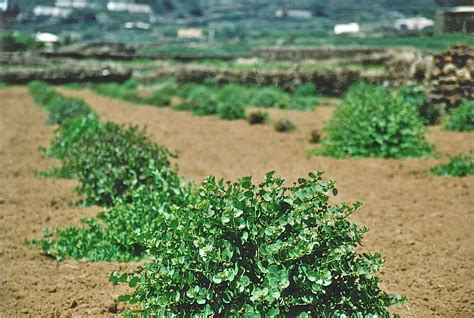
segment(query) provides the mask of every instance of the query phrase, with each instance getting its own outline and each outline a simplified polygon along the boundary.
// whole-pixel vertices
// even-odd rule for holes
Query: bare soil
[[[473,232],[474,198],[474,177],[456,178],[430,176],[423,171],[446,159],[411,159],[405,160],[308,158],[305,152],[315,146],[308,142],[311,129],[322,129],[332,113],[332,106],[323,105],[313,112],[295,112],[268,110],[272,119],[289,118],[298,128],[293,133],[276,133],[270,125],[250,126],[244,121],[224,121],[211,117],[199,117],[165,108],[133,105],[129,103],[100,96],[88,91],[61,91],[66,94],[83,97],[105,121],[146,125],[153,139],[180,154],[176,162],[184,176],[198,182],[210,174],[231,179],[251,174],[258,182],[268,170],[274,170],[291,182],[313,170],[326,171],[326,177],[339,181],[339,200],[349,201],[360,200],[366,203],[353,220],[370,228],[362,249],[381,252],[386,262],[385,269],[380,275],[385,289],[391,292],[406,294],[410,302],[394,310],[404,317],[472,317],[474,313],[474,236]],[[25,87],[12,87],[0,91],[0,219],[0,266],[2,270],[0,296],[0,317],[48,317],[111,316],[119,314],[124,305],[116,305],[114,298],[125,290],[107,283],[110,271],[133,271],[137,264],[72,261],[57,262],[24,245],[22,241],[41,237],[42,228],[77,225],[81,217],[97,214],[99,208],[82,208],[73,206],[75,181],[35,177],[34,172],[51,168],[56,162],[42,158],[38,148],[46,146],[55,128],[44,124],[44,112],[33,102]],[[449,153],[466,152],[474,148],[473,134],[444,132],[438,126],[430,129],[428,137],[440,151]],[[331,105],[334,100],[324,102]]]

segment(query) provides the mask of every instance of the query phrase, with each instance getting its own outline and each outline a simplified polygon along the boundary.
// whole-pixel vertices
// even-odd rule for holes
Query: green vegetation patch
[[[447,119],[444,125],[444,129],[451,131],[462,132],[474,132],[474,100],[463,100],[463,102],[456,108],[452,110]]]
[[[419,111],[415,103],[406,102],[403,94],[397,91],[392,92],[380,87],[362,83],[354,86],[349,90],[342,102],[336,109],[326,128],[327,136],[322,142],[321,147],[312,153],[316,154],[340,158],[345,157],[372,157],[395,158],[428,156],[433,147],[425,140],[423,122],[419,115]]]
[[[463,177],[471,175],[474,175],[474,151],[472,151],[468,154],[464,155],[458,155],[451,157],[449,163],[439,165],[430,169],[430,172],[436,175],[443,176],[448,176]]]
[[[358,254],[356,250],[367,230],[349,222],[348,217],[359,209],[361,203],[329,205],[329,193],[338,194],[334,182],[321,180],[321,173],[311,173],[309,179],[300,179],[296,185],[286,187],[282,178],[275,177],[271,171],[260,185],[253,185],[250,177],[243,177],[234,183],[219,181],[212,177],[205,179],[197,192],[196,201],[186,206],[176,206],[171,215],[161,215],[157,220],[160,229],[155,233],[136,231],[135,236],[153,258],[138,274],[112,274],[109,279],[114,283],[127,283],[136,290],[130,295],[124,295],[119,298],[138,305],[136,316],[169,316],[180,315],[194,317],[218,316],[223,317],[350,317],[391,317],[387,307],[404,301],[404,297],[388,294],[379,288],[379,279],[373,274],[381,270],[383,263],[381,256],[375,253]]]

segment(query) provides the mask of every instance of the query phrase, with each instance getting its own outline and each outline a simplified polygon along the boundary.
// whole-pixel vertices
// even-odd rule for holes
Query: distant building
[[[107,4],[107,10],[112,11],[121,12],[125,12],[143,14],[151,14],[152,10],[150,6],[145,4],[139,4],[129,3],[114,1],[109,1]]]
[[[347,24],[338,24],[334,26],[334,34],[338,35],[343,34],[352,34],[359,33],[360,31],[360,25],[357,23],[349,23]]]
[[[55,2],[55,6],[57,7],[68,8],[83,9],[88,8],[93,6],[86,0],[56,0]]]
[[[33,14],[36,16],[44,16],[67,19],[68,18],[72,11],[71,9],[67,8],[63,8],[48,6],[36,6],[33,10]]]
[[[426,18],[424,17],[416,17],[412,18],[398,19],[395,23],[395,27],[398,31],[411,30],[409,31],[416,30],[422,30],[428,27],[434,26],[434,21]]]
[[[439,33],[454,33],[458,32],[469,33],[474,33],[474,5],[472,6],[461,6],[449,8],[441,11],[437,13],[436,19],[436,23],[435,30]]]
[[[140,22],[127,22],[124,24],[124,28],[127,29],[136,29],[147,30],[151,29],[151,25],[150,23]]]
[[[305,10],[294,10],[280,9],[276,11],[275,12],[275,16],[279,18],[284,18],[303,19],[309,19],[313,16],[312,15],[311,11]]]
[[[37,42],[39,42],[47,44],[51,44],[58,43],[60,39],[58,36],[51,33],[36,33],[35,38]]]
[[[178,29],[177,34],[178,38],[185,39],[200,39],[204,38],[204,35],[202,29],[198,28],[180,28],[182,29]]]
[[[8,4],[8,0],[0,0],[0,10],[1,12],[5,12],[7,11],[9,7]]]

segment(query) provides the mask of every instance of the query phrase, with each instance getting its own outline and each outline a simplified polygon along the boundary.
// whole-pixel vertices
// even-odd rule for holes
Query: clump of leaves
[[[256,90],[251,99],[250,104],[261,107],[280,107],[284,109],[290,98],[281,88],[273,86],[265,87]]]
[[[316,144],[320,142],[321,140],[321,135],[319,131],[320,130],[314,129],[310,131],[310,136],[309,140],[311,144],[312,143]]]
[[[0,81],[0,89],[3,89],[8,87],[8,84],[2,81]]]
[[[28,87],[31,94],[33,98],[36,103],[42,106],[46,106],[50,101],[52,99],[62,97],[54,90],[55,89],[46,83],[46,82],[34,80],[28,83]]]
[[[300,85],[295,88],[294,93],[295,96],[304,97],[315,97],[317,93],[316,86],[314,83],[307,83]]]
[[[46,107],[48,111],[47,120],[46,120],[48,124],[63,124],[66,120],[77,117],[87,116],[93,112],[87,104],[83,100],[74,98],[70,98],[59,95],[49,101]]]
[[[193,113],[196,115],[202,116],[213,115],[217,113],[217,104],[215,100],[210,97],[206,99],[199,101],[196,107],[193,109]]]
[[[320,102],[318,98],[316,97],[302,97],[297,96],[290,98],[286,106],[287,109],[299,111],[309,111],[314,109],[316,105]]]
[[[133,261],[147,257],[144,246],[135,240],[132,235],[134,231],[140,231],[152,233],[161,230],[159,219],[168,214],[172,205],[184,205],[190,203],[191,186],[178,177],[174,171],[167,169],[152,171],[153,180],[151,187],[139,189],[131,194],[130,203],[119,202],[105,211],[98,214],[96,218],[82,218],[83,227],[70,227],[57,230],[54,236],[45,236],[42,240],[29,242],[40,247],[46,255],[50,255],[59,260],[64,258],[85,259],[92,261]]]
[[[170,169],[170,163],[169,158],[172,154],[165,148],[150,141],[144,130],[140,130],[135,126],[122,126],[111,123],[106,123],[85,138],[79,138],[69,150],[63,161],[63,167],[74,174],[79,181],[77,192],[85,196],[85,203],[106,206],[110,206],[119,199],[126,203],[131,200],[133,191],[141,187],[148,187],[153,185],[156,172]]]
[[[439,165],[434,167],[430,169],[430,172],[436,175],[443,176],[447,176],[464,177],[470,175],[474,175],[474,151],[472,151],[468,154],[464,155],[458,155],[451,157],[449,163]]]
[[[267,112],[259,111],[252,111],[254,112],[250,112],[247,117],[247,120],[250,125],[261,124],[265,124],[263,123],[267,122],[269,116]]]
[[[222,119],[229,120],[244,119],[245,117],[245,108],[244,103],[237,99],[234,100],[228,100],[221,102],[220,101],[217,105],[217,112],[218,116]]]
[[[444,128],[447,130],[461,132],[470,132],[474,131],[474,100],[463,100],[461,104],[456,108],[452,110],[448,117],[446,123],[445,121]]]
[[[176,87],[173,85],[167,85],[154,92],[148,96],[144,98],[144,102],[151,105],[162,106],[167,106],[171,104],[172,97],[176,95]]]
[[[141,97],[138,94],[135,88],[133,88],[133,85],[120,84],[116,83],[105,83],[101,84],[95,85],[92,86],[95,91],[102,95],[120,99],[135,103],[142,103],[143,101]]]
[[[273,126],[276,132],[288,132],[292,131],[296,129],[295,125],[289,120],[287,119],[282,119],[275,121]]]
[[[414,104],[405,103],[401,93],[388,91],[382,87],[365,84],[359,84],[349,89],[341,104],[336,109],[326,129],[327,137],[322,143],[322,147],[314,153],[334,157],[372,157],[397,158],[426,156],[430,154],[432,147],[425,139],[423,123]]]
[[[349,222],[348,217],[360,208],[361,203],[329,205],[329,193],[338,194],[334,181],[323,181],[319,172],[310,174],[308,179],[301,179],[293,186],[285,187],[283,179],[268,173],[263,183],[257,186],[252,184],[251,177],[243,177],[235,183],[217,181],[213,176],[206,179],[198,190],[195,203],[184,206],[175,206],[170,214],[160,216],[156,222],[161,228],[155,233],[147,233],[140,230],[135,232],[137,239],[154,259],[137,274],[111,274],[110,280],[115,283],[126,282],[135,289],[132,295],[123,295],[120,299],[139,304],[136,314],[141,315],[207,317],[311,317],[390,317],[389,306],[400,303],[405,297],[387,294],[379,288],[379,279],[373,274],[381,270],[383,263],[381,256],[376,253],[358,254],[356,250],[367,230]]]

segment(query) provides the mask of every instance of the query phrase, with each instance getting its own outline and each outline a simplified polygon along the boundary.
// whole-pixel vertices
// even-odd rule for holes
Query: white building
[[[422,30],[425,28],[429,27],[434,26],[434,21],[423,17],[413,17],[415,18],[398,19],[395,23],[395,28],[400,31],[405,30]]]
[[[138,13],[141,14],[150,14],[152,13],[152,9],[149,5],[141,4],[128,3],[113,1],[109,1],[107,4],[107,10],[111,11],[120,12]]]
[[[36,6],[33,10],[34,15],[37,16],[44,16],[60,18],[66,18],[71,14],[72,10],[68,8],[63,8],[48,6]]]
[[[360,25],[357,23],[349,23],[347,24],[338,24],[334,26],[334,34],[338,35],[343,34],[352,34],[359,33],[360,31]]]
[[[177,34],[178,38],[185,39],[202,39],[204,36],[202,29],[198,28],[180,28],[182,29],[178,29]]]
[[[58,36],[51,33],[36,33],[35,38],[36,41],[39,42],[47,44],[51,44],[58,43],[60,39]]]

